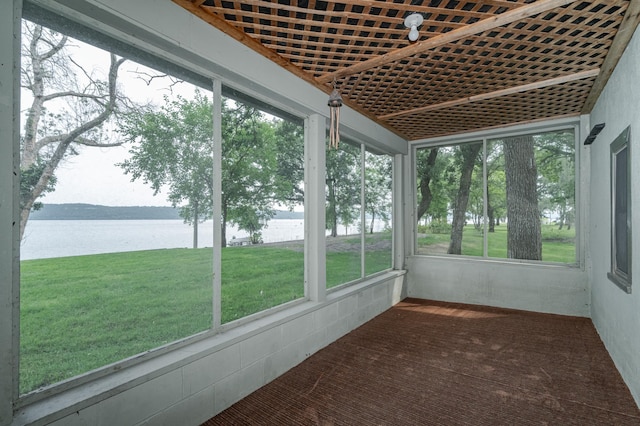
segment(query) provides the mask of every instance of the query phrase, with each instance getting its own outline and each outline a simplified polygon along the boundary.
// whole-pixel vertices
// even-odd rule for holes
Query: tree
[[[327,150],[326,165],[327,203],[326,210],[327,229],[331,229],[331,236],[335,238],[338,234],[338,224],[341,223],[348,227],[359,217],[361,179],[360,168],[360,148],[346,143],[341,145],[340,150]]]
[[[536,137],[536,160],[539,175],[538,186],[540,205],[541,210],[546,211],[551,215],[558,216],[557,224],[561,230],[566,225],[569,229],[574,219],[575,181],[574,136],[572,131],[546,133]]]
[[[226,227],[228,223],[233,224],[252,233],[260,232],[268,220],[275,214],[274,203],[279,202],[278,189],[285,185],[278,178],[278,163],[276,157],[276,139],[273,126],[263,118],[261,112],[255,108],[239,103],[229,108],[225,102],[223,106],[222,129],[222,236],[223,246],[226,246]],[[242,228],[250,223],[252,229]],[[249,215],[247,209],[253,212]]]
[[[439,148],[435,147],[430,149],[418,151],[417,160],[418,192],[420,200],[418,204],[418,208],[417,215],[418,221],[428,212],[433,198],[433,194],[430,186],[432,178],[440,176],[435,174],[435,166]]]
[[[287,120],[276,120],[272,123],[275,128],[275,159],[277,164],[276,181],[276,185],[277,199],[290,208],[304,203],[304,129],[302,126]]]
[[[197,247],[197,224],[213,217],[213,102],[198,90],[192,100],[179,96],[173,101],[167,100],[159,110],[129,116],[124,131],[132,145],[130,150],[131,158],[120,165],[126,173],[132,175],[132,180],[142,179],[151,186],[156,194],[162,190],[168,190],[168,199],[174,207],[179,207],[181,217],[194,227],[194,248]],[[222,225],[222,247],[226,246],[226,224],[235,224],[241,229],[249,231],[252,239],[260,240],[259,233],[274,213],[272,206],[275,199],[276,163],[274,153],[274,138],[271,124],[262,119],[261,113],[254,108],[239,104],[229,108],[226,101],[222,106],[222,185],[223,191],[221,199]]]
[[[453,214],[451,235],[449,247],[447,253],[450,254],[461,254],[463,232],[466,220],[466,215],[470,192],[472,177],[479,153],[482,148],[482,143],[474,143],[459,146],[460,159],[461,163],[460,168],[460,175],[458,191],[455,201]]]
[[[380,155],[376,155],[366,152],[365,175],[365,212],[370,216],[369,229],[369,233],[374,233],[375,219],[380,219],[385,221],[389,220],[392,201],[390,197],[392,181],[392,163],[389,156]]]
[[[507,257],[517,259],[542,260],[542,251],[540,214],[538,206],[537,173],[533,135],[507,138],[504,143],[504,151],[506,182],[507,214]]]
[[[499,223],[501,218],[505,216],[506,208],[505,179],[504,166],[504,157],[502,147],[502,143],[492,142],[487,144],[487,157],[486,161],[487,185],[486,191],[487,197],[488,232],[495,233],[495,228]]]
[[[197,248],[198,224],[212,217],[213,182],[212,137],[213,132],[212,117],[212,103],[207,97],[197,90],[194,99],[188,100],[180,96],[172,101],[165,95],[165,102],[159,111],[150,111],[143,114],[129,114],[122,131],[132,145],[129,151],[131,157],[120,164],[125,173],[132,175],[132,181],[141,179],[152,187],[155,196],[165,187],[168,192],[168,199],[174,207],[179,207],[180,215],[186,223],[193,225],[193,247]]]
[[[20,143],[20,167],[21,171],[20,194],[20,238],[22,238],[31,211],[41,208],[42,204],[39,199],[42,195],[55,189],[56,181],[55,172],[59,165],[70,156],[78,154],[77,146],[98,147],[111,147],[120,145],[124,142],[109,140],[102,128],[105,123],[131,107],[131,103],[119,93],[117,86],[118,72],[125,60],[110,53],[106,81],[97,76],[95,72],[84,67],[72,55],[73,44],[68,37],[28,22],[23,23],[21,88],[31,96],[23,96],[23,103],[30,98],[30,104],[26,109],[24,131]]]

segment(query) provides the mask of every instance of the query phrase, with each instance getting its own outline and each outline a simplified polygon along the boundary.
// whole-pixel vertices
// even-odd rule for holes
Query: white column
[[[415,149],[410,146],[408,155],[401,155],[401,169],[395,173],[402,181],[402,198],[398,201],[402,203],[400,220],[403,221],[402,235],[403,239],[401,243],[404,253],[404,258],[415,254],[415,243],[414,236],[417,228],[416,209],[416,184],[414,166]]]
[[[404,202],[405,198],[404,189],[404,174],[403,159],[407,157],[397,153],[393,158],[392,177],[392,186],[393,208],[392,218],[393,240],[393,269],[403,269],[405,256],[405,218],[404,214],[405,210]]]
[[[0,187],[0,426],[9,425],[12,420],[12,401],[18,394],[18,384],[17,367],[19,343],[19,319],[18,302],[19,276],[18,272],[19,228],[18,206],[19,138],[20,97],[19,93],[20,63],[20,32],[21,0],[0,2]]]
[[[325,206],[326,198],[325,194],[326,134],[326,117],[314,113],[305,120],[304,128],[305,134],[304,140],[305,172],[305,199],[304,203],[305,217],[305,292],[310,300],[320,302],[326,300],[326,257]]]
[[[221,223],[222,213],[221,207],[222,181],[222,163],[221,159],[222,153],[222,84],[219,79],[214,79],[213,84],[213,163],[213,235],[213,327],[216,328],[221,325],[221,314],[222,310],[221,301],[221,255],[222,233]]]

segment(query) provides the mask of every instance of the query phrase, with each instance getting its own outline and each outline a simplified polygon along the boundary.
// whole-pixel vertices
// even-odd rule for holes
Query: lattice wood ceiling
[[[637,25],[640,15],[640,0],[339,0],[172,0],[196,15],[302,78],[329,93],[335,85],[340,91],[345,103],[408,140],[414,140],[566,116],[589,112]],[[419,38],[414,44],[408,40],[404,20],[410,13],[420,13],[424,18]]]

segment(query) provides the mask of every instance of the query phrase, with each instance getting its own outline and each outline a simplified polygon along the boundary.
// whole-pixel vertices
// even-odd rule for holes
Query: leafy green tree
[[[470,195],[471,184],[474,170],[477,164],[478,156],[482,148],[482,143],[463,144],[458,147],[456,159],[458,160],[460,173],[458,189],[455,197],[453,213],[451,235],[449,247],[447,253],[450,254],[461,254],[463,232],[466,221],[467,208]]]
[[[276,198],[283,204],[291,208],[304,203],[304,129],[302,126],[287,120],[275,120],[273,123],[275,135],[275,156],[277,165],[276,180]]]
[[[416,167],[417,171],[418,191],[418,209],[417,213],[418,221],[430,210],[431,203],[433,199],[433,192],[431,188],[431,183],[432,179],[440,177],[435,168],[438,151],[438,146],[430,149],[422,149],[417,151]]]
[[[275,214],[274,203],[279,201],[278,191],[284,184],[278,180],[278,162],[276,156],[276,139],[272,123],[266,121],[258,109],[242,104],[237,103],[230,107],[223,105],[222,132],[223,136],[222,151],[222,225],[223,245],[226,245],[226,224],[234,224],[253,235],[263,229],[269,219]]]
[[[152,187],[156,194],[167,190],[169,202],[178,209],[183,220],[194,227],[193,247],[197,247],[197,228],[199,223],[212,218],[213,210],[213,105],[211,100],[200,91],[196,91],[193,100],[178,96],[174,101],[168,99],[159,110],[146,113],[130,115],[123,130],[131,144],[130,153],[132,157],[119,165],[135,180],[141,179]],[[276,198],[277,165],[273,125],[265,120],[257,109],[241,104],[235,104],[229,108],[226,101],[222,106],[222,186],[223,190],[221,203],[222,219],[222,245],[226,246],[226,228],[229,223],[249,232],[252,240],[260,241],[262,229],[274,213],[272,206]]]
[[[426,217],[435,229],[435,224],[446,225],[449,209],[452,204],[452,198],[455,194],[455,187],[457,171],[453,162],[454,158],[454,147],[435,147],[417,150],[417,173],[418,195],[418,221]]]
[[[368,232],[372,234],[375,226],[375,220],[389,221],[392,203],[391,197],[392,175],[392,164],[391,157],[383,155],[375,155],[367,152],[365,159],[365,210],[370,219]]]
[[[486,161],[487,179],[487,200],[488,232],[495,232],[495,227],[500,224],[500,219],[506,215],[506,194],[505,190],[506,184],[506,177],[504,171],[504,158],[501,142],[491,142],[487,144],[487,157]]]
[[[570,227],[574,220],[575,184],[574,135],[572,131],[562,131],[542,134],[536,137],[536,162],[538,166],[539,179],[538,186],[541,210],[558,216],[558,223],[560,230],[565,226]]]
[[[212,102],[203,93],[196,91],[194,99],[190,100],[179,96],[174,100],[165,97],[165,104],[157,111],[152,111],[142,114],[130,114],[127,118],[123,131],[131,145],[129,152],[131,156],[120,165],[126,174],[130,174],[132,181],[140,179],[151,186],[155,195],[164,189],[169,193],[167,197],[173,207],[178,207],[181,216],[185,222],[193,226],[193,247],[197,248],[198,224],[212,217],[212,198],[213,190],[212,173],[213,169],[212,162]]]
[[[342,223],[347,227],[359,218],[360,212],[361,177],[360,156],[360,148],[349,144],[343,143],[338,150],[331,149],[327,151],[326,162],[326,178],[327,192],[326,223],[327,229],[331,230],[331,236],[335,238],[338,234],[338,224]]]

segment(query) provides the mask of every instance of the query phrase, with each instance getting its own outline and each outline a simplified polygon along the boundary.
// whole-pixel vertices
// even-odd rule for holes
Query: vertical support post
[[[486,258],[488,257],[488,203],[489,198],[488,191],[488,181],[487,158],[487,139],[483,137],[483,150],[482,148],[483,156],[483,231],[483,257]]]
[[[361,166],[361,192],[360,203],[361,207],[360,216],[360,227],[361,249],[361,278],[366,277],[366,238],[365,240],[366,232],[366,195],[365,190],[366,186],[366,149],[364,144],[361,144],[360,160]]]
[[[222,191],[222,131],[222,82],[218,79],[214,79],[213,82],[213,145],[213,204],[213,281],[213,328],[216,329],[221,325],[221,261],[222,239],[222,211],[221,207]]]
[[[587,236],[589,220],[590,208],[589,210],[591,191],[590,193],[591,160],[590,162],[591,149],[590,145],[585,146],[580,143],[590,131],[591,126],[590,119],[590,115],[580,115],[580,124],[574,127],[574,131],[576,159],[575,169],[577,173],[574,190],[575,198],[574,196],[575,221],[574,228],[576,231],[575,241],[576,253],[576,262],[581,268],[590,263],[590,259],[586,258],[591,254],[590,245],[590,240]]]
[[[0,82],[0,127],[0,425],[8,425],[12,422],[13,402],[19,395],[18,371],[19,361],[19,213],[18,208],[19,190],[19,160],[20,96],[19,88],[20,74],[21,0],[0,2]]]
[[[402,204],[402,216],[400,217],[403,222],[403,226],[402,235],[404,240],[402,246],[406,255],[411,255],[415,254],[417,246],[416,238],[417,230],[417,200],[416,191],[417,183],[415,163],[416,151],[414,147],[409,146],[409,150],[407,155],[402,156],[401,168],[397,173],[402,179],[402,198],[400,201]]]
[[[325,205],[326,201],[325,190],[326,168],[326,118],[318,114],[314,114],[305,119],[304,128],[304,145],[305,169],[304,174],[305,198],[304,202],[305,220],[305,239],[304,243],[305,259],[305,294],[312,301],[321,302],[326,299],[326,248]]]
[[[396,154],[393,159],[392,172],[392,243],[393,269],[399,270],[404,268],[405,248],[405,240],[406,236],[405,232],[404,203],[404,188],[403,159],[406,157],[401,154]]]

